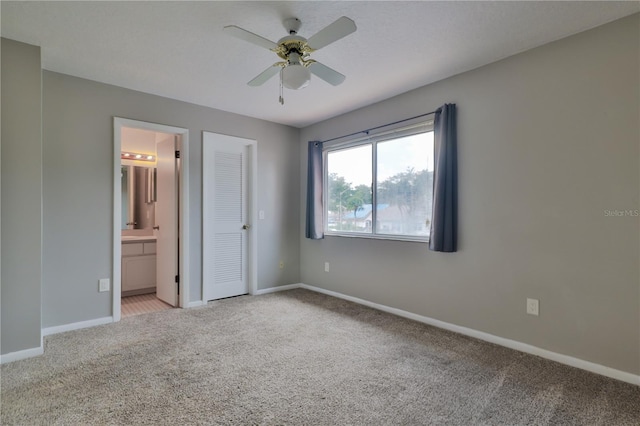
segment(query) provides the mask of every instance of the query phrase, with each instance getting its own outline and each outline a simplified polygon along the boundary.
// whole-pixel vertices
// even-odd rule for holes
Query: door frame
[[[248,289],[250,295],[256,295],[258,291],[257,278],[258,262],[257,264],[258,254],[257,246],[258,226],[258,181],[257,170],[258,166],[257,161],[257,140],[241,136],[225,134],[206,130],[202,132],[202,142],[204,150],[205,134],[218,135],[237,139],[243,143],[247,150],[248,154],[248,197],[248,209],[247,216],[250,226],[247,237],[247,277],[249,281]],[[208,302],[205,295],[205,284],[203,278],[202,289],[202,303],[205,304]],[[205,164],[202,164],[202,184],[204,187]],[[202,267],[202,273],[204,278],[204,261]],[[201,206],[204,210],[204,201]],[[202,160],[204,163],[204,155]]]
[[[179,282],[178,286],[179,292],[178,307],[186,308],[189,304],[189,241],[189,154],[189,133],[188,129],[117,117],[113,117],[114,136],[113,203],[114,207],[113,214],[113,248],[112,271],[112,311],[113,321],[117,323],[121,318],[121,186],[120,168],[121,164],[121,133],[123,127],[146,130],[177,135],[181,137],[180,155],[181,159],[178,175],[179,183],[178,213],[179,217]]]

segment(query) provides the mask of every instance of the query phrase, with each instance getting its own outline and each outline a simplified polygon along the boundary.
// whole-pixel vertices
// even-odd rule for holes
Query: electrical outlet
[[[527,298],[526,307],[527,314],[537,316],[539,315],[539,300],[537,299],[533,299]]]
[[[329,272],[330,270],[330,266],[329,262],[325,262],[324,268],[325,272]]]
[[[279,269],[284,269],[284,261],[281,260],[279,263]]]
[[[110,280],[107,278],[103,279],[100,279],[99,282],[99,292],[108,292],[110,289]]]

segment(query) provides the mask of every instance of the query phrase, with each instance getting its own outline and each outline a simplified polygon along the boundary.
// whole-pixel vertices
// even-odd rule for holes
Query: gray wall
[[[425,244],[333,237],[311,242],[301,233],[301,270],[304,283],[500,336],[631,373],[640,374],[640,336],[639,217],[606,215],[606,210],[639,210],[639,14],[506,59],[304,129],[301,134],[301,147],[309,140],[324,140],[433,110],[447,101],[458,104],[459,155],[460,251],[454,254],[430,253]],[[525,315],[525,298],[540,299],[540,317]],[[301,150],[301,176],[306,176],[306,148]],[[323,272],[324,261],[331,261],[331,273]],[[305,199],[305,182],[301,182],[302,207]]]
[[[112,248],[113,116],[152,122],[189,129],[190,229],[190,296],[192,301],[201,299],[201,248],[202,130],[258,140],[258,208],[265,211],[265,219],[258,223],[258,289],[299,282],[299,158],[299,130],[289,127],[221,111],[47,71],[43,75],[44,183],[44,272],[42,305],[43,328],[93,319],[111,315],[111,293],[98,293],[98,278],[111,276]],[[285,260],[286,268],[279,270],[279,259]]]
[[[42,223],[42,165],[41,102],[42,84],[40,58],[40,48],[2,38],[1,43],[1,78],[2,96],[1,141],[1,246],[2,258],[1,281],[1,354],[40,347],[41,341]]]

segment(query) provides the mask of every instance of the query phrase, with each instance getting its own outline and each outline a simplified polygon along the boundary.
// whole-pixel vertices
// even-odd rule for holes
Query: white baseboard
[[[522,352],[538,356],[570,366],[588,371],[635,385],[640,386],[640,375],[629,373],[577,358],[547,350],[524,343],[435,319],[351,296],[301,283],[258,290],[254,295],[262,295],[280,291],[302,288],[356,303],[399,316],[499,345]],[[41,330],[43,336],[105,324],[113,322],[113,317],[105,317],[92,320],[45,328]],[[11,362],[41,355],[45,352],[42,346],[0,355],[0,364]],[[203,301],[188,302],[187,308],[207,305]]]
[[[0,355],[0,364],[3,364],[11,362],[29,358],[41,355],[44,353],[44,349],[42,345],[40,347],[32,348]]]
[[[640,386],[640,375],[629,373],[577,358],[561,354],[520,342],[483,332],[420,315],[350,296],[301,283],[298,287],[346,300],[433,326],[465,335],[512,349],[537,356],[615,379]]]
[[[253,293],[253,295],[262,295],[271,293],[276,292],[290,290],[298,288],[300,288],[304,284],[298,283],[295,284],[285,285],[273,287],[262,289],[260,289]]]
[[[50,327],[42,329],[42,335],[45,336],[59,333],[69,331],[85,328],[106,324],[113,322],[113,317],[109,316],[109,317],[98,318],[96,319],[73,323],[57,326]]]
[[[301,284],[297,283],[295,284],[285,285],[256,290],[256,291],[250,294],[255,296],[260,295],[268,294],[270,293],[300,288]],[[187,308],[202,306],[208,303],[205,301],[194,301],[187,304]]]

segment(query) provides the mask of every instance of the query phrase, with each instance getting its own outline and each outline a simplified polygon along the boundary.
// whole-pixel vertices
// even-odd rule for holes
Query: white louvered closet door
[[[205,132],[203,136],[203,268],[204,296],[206,301],[239,295],[248,293],[247,255],[248,223],[248,197],[247,148],[244,139]]]

